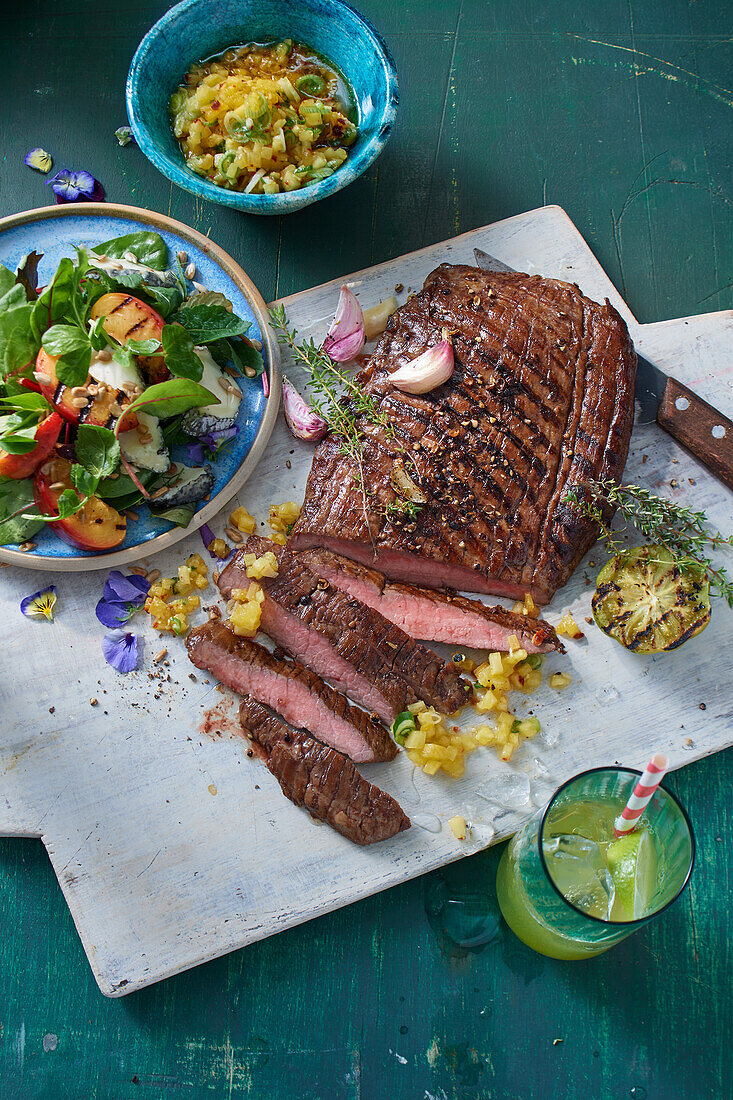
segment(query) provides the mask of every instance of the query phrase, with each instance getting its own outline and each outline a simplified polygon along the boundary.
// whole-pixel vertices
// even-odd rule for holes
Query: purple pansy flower
[[[110,632],[102,638],[102,652],[107,662],[116,669],[124,674],[136,668],[138,661],[138,639],[135,634],[118,629]]]
[[[56,586],[51,585],[26,597],[21,601],[20,608],[22,614],[28,617],[42,617],[53,623],[53,611],[56,601]]]
[[[205,523],[198,529],[204,546],[212,558],[216,558],[218,556],[209,549],[215,538],[214,534],[208,524]]]
[[[236,425],[229,428],[215,430],[199,437],[197,441],[186,445],[184,448],[188,462],[196,465],[201,464],[216,456],[223,446],[237,435],[239,430]]]
[[[103,625],[112,628],[118,628],[128,622],[130,617],[144,605],[151,583],[144,577],[134,574],[126,576],[117,570],[112,570],[109,575],[105,584],[102,597],[96,605],[96,616]]]
[[[70,203],[82,201],[104,201],[104,192],[101,183],[85,170],[73,171],[65,168],[60,170],[46,182],[46,186],[51,186],[56,196],[58,203]]]
[[[51,169],[53,161],[51,155],[42,148],[34,148],[28,152],[24,158],[24,163],[35,170],[45,174]]]

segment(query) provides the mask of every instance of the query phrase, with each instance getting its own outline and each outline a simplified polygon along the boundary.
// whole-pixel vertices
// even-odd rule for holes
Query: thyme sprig
[[[611,479],[586,482],[565,494],[564,501],[573,505],[599,525],[603,536],[611,552],[617,554],[623,549],[605,521],[603,511],[609,507],[616,508],[621,516],[649,540],[665,546],[675,558],[679,567],[693,572],[702,569],[709,581],[712,593],[723,598],[733,608],[733,584],[724,567],[712,561],[710,551],[733,546],[733,535],[725,536],[711,528],[706,514],[657,496],[645,488],[634,485],[617,485]]]
[[[363,496],[365,520],[367,515],[366,499],[367,493],[364,479],[363,460],[365,433],[362,425],[366,422],[381,430],[400,453],[414,466],[414,461],[396,437],[393,425],[385,413],[379,409],[373,396],[363,388],[312,339],[299,343],[297,339],[297,330],[290,325],[284,307],[278,306],[270,310],[271,321],[281,343],[288,348],[294,361],[309,374],[308,389],[313,409],[328,425],[329,429],[339,440],[342,453],[350,457],[358,467],[359,487]],[[400,499],[399,493],[397,501],[386,504],[383,510],[387,518],[398,516],[413,519],[418,513],[421,506],[418,502]]]

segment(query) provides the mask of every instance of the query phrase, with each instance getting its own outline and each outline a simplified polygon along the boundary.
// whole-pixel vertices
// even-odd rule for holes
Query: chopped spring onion
[[[245,194],[252,192],[256,186],[265,174],[265,169],[258,169],[253,175],[244,190]]]
[[[313,96],[321,95],[325,89],[325,83],[322,78],[315,74],[308,74],[299,78],[296,82],[296,88],[306,95]]]
[[[415,716],[409,711],[403,711],[397,717],[392,728],[392,732],[394,739],[399,745],[404,746],[407,738],[416,728]]]

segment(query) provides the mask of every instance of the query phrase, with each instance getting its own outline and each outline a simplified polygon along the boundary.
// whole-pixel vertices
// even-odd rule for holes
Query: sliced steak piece
[[[233,588],[245,586],[246,568],[244,558],[249,552],[260,556],[267,551],[275,553],[279,563],[278,577],[260,580],[266,596],[262,609],[262,629],[280,646],[389,723],[411,702],[421,699],[445,713],[453,713],[470,699],[471,688],[454,667],[445,663],[431,650],[415,641],[373,609],[333,587],[328,581],[314,574],[298,557],[286,548],[252,535],[219,577],[218,585],[223,595],[228,597]]]
[[[363,778],[350,760],[333,748],[322,744],[303,731],[292,728],[253,699],[246,697],[240,705],[240,722],[250,738],[264,751],[267,766],[278,782],[285,796],[299,806],[304,806],[315,816],[355,843],[367,845],[389,838],[410,827],[410,822],[395,799]]]
[[[186,640],[189,657],[198,668],[207,669],[222,683],[241,694],[251,696],[274,709],[291,723],[309,730],[315,737],[359,762],[389,761],[395,757],[398,748],[380,722],[357,707],[313,672],[297,662],[279,659],[258,643],[237,636],[221,622],[209,622],[193,629]]]
[[[415,638],[480,649],[508,651],[510,637],[515,636],[527,653],[540,653],[554,650],[565,651],[553,627],[543,620],[511,612],[500,605],[486,606],[481,601],[466,598],[452,592],[429,589],[411,585],[388,582],[384,574],[323,549],[304,550],[299,555],[313,572],[327,579],[331,584],[378,611],[386,618]]]
[[[356,376],[356,384],[371,396],[387,426],[361,416],[363,479],[336,437],[329,436],[318,446],[308,481],[304,505],[289,542],[294,551],[321,546],[376,568],[393,580],[522,598],[527,591],[542,605],[563,585],[598,535],[598,527],[563,500],[568,490],[592,479],[620,479],[625,465],[633,418],[636,357],[625,323],[607,301],[602,306],[585,297],[575,285],[534,275],[484,273],[473,267],[443,264],[428,276],[422,289],[394,313],[366,369]],[[446,328],[452,335],[456,369],[447,383],[424,395],[405,394],[390,384],[390,373],[439,341]],[[420,505],[416,517],[404,510],[405,498]]]

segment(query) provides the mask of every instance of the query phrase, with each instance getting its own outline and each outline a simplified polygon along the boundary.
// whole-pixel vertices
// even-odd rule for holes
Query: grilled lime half
[[[595,621],[604,632],[635,653],[652,654],[674,649],[701,632],[708,624],[711,612],[708,580],[702,570],[686,566],[682,571],[668,549],[660,545],[648,545],[622,552],[611,559],[598,575],[592,606]]]

